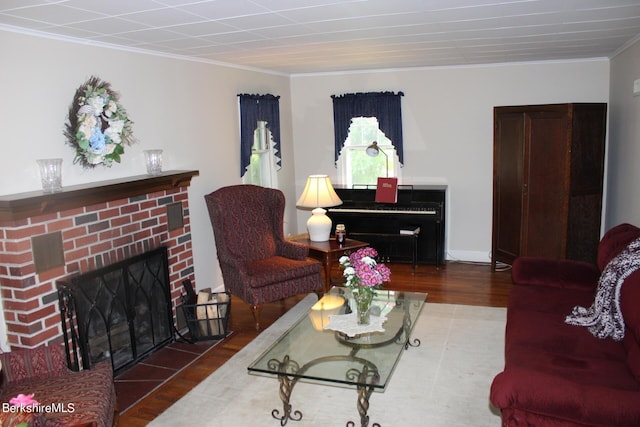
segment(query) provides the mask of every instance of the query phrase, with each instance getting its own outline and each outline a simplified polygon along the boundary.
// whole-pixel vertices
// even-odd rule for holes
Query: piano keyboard
[[[435,215],[438,213],[436,209],[430,208],[409,208],[411,207],[393,208],[388,207],[382,208],[348,208],[336,207],[334,208],[330,208],[330,211],[349,213],[361,213],[384,214],[402,214]]]

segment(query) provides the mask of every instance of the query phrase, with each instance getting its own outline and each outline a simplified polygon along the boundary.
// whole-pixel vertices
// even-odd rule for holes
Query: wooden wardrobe
[[[571,259],[595,262],[600,233],[607,108],[605,103],[562,104],[494,107],[494,165],[493,190],[492,270],[496,269],[496,262],[511,264],[519,256],[529,255]]]

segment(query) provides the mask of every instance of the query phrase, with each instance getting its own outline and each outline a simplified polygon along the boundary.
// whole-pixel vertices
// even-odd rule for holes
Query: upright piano
[[[446,185],[399,185],[397,203],[379,203],[375,201],[376,190],[375,186],[359,186],[352,188],[335,186],[336,193],[344,201],[342,205],[326,209],[328,214],[334,225],[345,224],[347,237],[368,242],[377,250],[382,260],[389,262],[409,262],[421,264],[434,264],[438,266],[444,261],[445,241],[445,215]]]

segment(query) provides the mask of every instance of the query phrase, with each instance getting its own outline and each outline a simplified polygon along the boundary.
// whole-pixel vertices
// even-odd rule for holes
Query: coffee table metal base
[[[280,425],[285,426],[289,420],[295,421],[299,421],[302,419],[303,415],[301,411],[294,411],[292,417],[292,407],[290,403],[290,397],[293,389],[299,378],[297,377],[291,377],[288,373],[295,374],[299,369],[299,365],[294,361],[290,360],[289,356],[286,356],[281,362],[275,359],[269,360],[269,366],[277,367],[278,375],[278,379],[280,384],[279,393],[283,406],[283,414],[281,415],[279,409],[273,409],[272,414],[273,418],[280,420]]]
[[[278,409],[272,410],[272,417],[280,421],[280,426],[285,426],[289,420],[294,421],[300,421],[304,415],[299,410],[293,411],[290,402],[290,398],[295,385],[307,369],[320,363],[343,360],[356,361],[363,364],[362,371],[353,368],[346,372],[345,377],[348,382],[357,382],[357,409],[360,416],[360,427],[368,427],[369,423],[368,409],[370,397],[374,390],[373,385],[378,383],[379,376],[377,367],[368,360],[351,355],[343,356],[330,356],[318,358],[309,362],[301,367],[287,356],[281,361],[274,359],[269,360],[269,367],[278,372],[279,388],[279,395],[283,405],[283,413]],[[420,347],[420,340],[416,339],[411,343],[408,338],[405,343],[405,351],[410,347]],[[355,427],[355,422],[349,420],[345,427]],[[373,423],[371,427],[382,427],[377,423]],[[362,384],[370,384],[366,386]]]
[[[358,396],[357,405],[361,427],[367,427],[369,423],[368,411],[369,405],[369,399],[374,389],[373,384],[377,384],[379,377],[377,367],[367,360],[350,355],[344,356],[331,356],[318,358],[301,367],[287,356],[281,361],[273,359],[268,362],[271,368],[278,371],[278,379],[280,384],[279,393],[283,406],[282,414],[279,409],[272,410],[272,417],[279,420],[281,426],[285,426],[289,420],[300,421],[303,416],[301,411],[293,411],[290,399],[293,389],[300,377],[295,375],[301,375],[309,368],[320,363],[347,360],[362,363],[363,367],[361,371],[353,368],[346,373],[345,378],[351,382],[356,381],[360,384],[372,384],[367,386],[358,384],[357,389]],[[355,426],[354,421],[347,421],[346,427]],[[381,427],[376,422],[372,427]]]
[[[367,427],[369,423],[368,409],[369,407],[369,399],[373,391],[373,387],[362,386],[358,385],[357,388],[358,396],[357,407],[361,422],[360,427]],[[361,371],[354,369],[350,370],[347,374],[347,376],[354,376],[360,384],[369,382],[369,377],[372,377],[373,380],[377,380],[378,376],[378,371],[370,372],[368,366],[365,365]],[[348,427],[355,427],[355,423],[353,421],[349,421],[346,425]],[[372,427],[380,427],[379,423],[374,423]]]

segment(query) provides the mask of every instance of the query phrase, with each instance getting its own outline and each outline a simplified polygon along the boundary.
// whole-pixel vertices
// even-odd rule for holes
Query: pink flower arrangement
[[[11,407],[0,422],[0,426],[15,427],[27,427],[33,425],[44,425],[44,415],[37,413],[40,411],[39,402],[33,399],[34,394],[18,394],[17,396],[10,399],[9,404],[13,407]]]
[[[385,282],[389,281],[391,272],[387,266],[376,262],[377,252],[374,248],[368,247],[360,249],[348,256],[342,256],[339,261],[340,265],[344,270],[343,274],[346,280],[345,286],[352,289],[363,288],[377,289]]]
[[[26,395],[22,394],[19,394],[15,397],[10,399],[9,402],[12,405],[22,407],[38,406],[39,402],[33,399],[34,394],[30,394]]]

